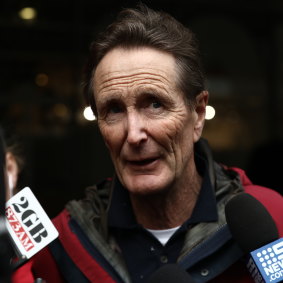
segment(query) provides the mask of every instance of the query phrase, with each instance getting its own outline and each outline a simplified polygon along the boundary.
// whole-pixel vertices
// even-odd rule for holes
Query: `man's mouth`
[[[145,159],[136,161],[129,161],[130,164],[137,166],[145,166],[150,164],[157,160],[157,158],[147,158],[149,159]]]

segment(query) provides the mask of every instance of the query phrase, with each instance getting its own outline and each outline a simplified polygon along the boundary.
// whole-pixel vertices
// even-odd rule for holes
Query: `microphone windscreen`
[[[240,193],[231,199],[227,204],[225,208],[226,220],[230,231],[233,237],[244,252],[248,253],[275,240],[279,237],[277,228],[274,221],[269,213],[262,203],[260,202],[252,196],[246,193]]]
[[[150,278],[148,282],[151,283],[161,283],[159,282],[166,283],[194,283],[194,282],[190,275],[182,268],[177,264],[166,264],[157,270]]]

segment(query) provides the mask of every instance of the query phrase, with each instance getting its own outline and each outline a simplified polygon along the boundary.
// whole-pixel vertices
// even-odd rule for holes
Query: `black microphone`
[[[5,214],[5,210],[6,192],[6,187],[5,168],[6,164],[5,145],[4,140],[1,129],[0,127],[0,215],[4,215]]]
[[[177,264],[166,264],[153,273],[148,282],[149,283],[178,283],[194,283],[194,282],[190,275],[182,268]]]
[[[10,259],[13,253],[5,222],[5,211],[6,189],[6,178],[5,171],[6,165],[5,158],[6,160],[5,151],[4,138],[3,140],[1,129],[0,130],[0,283],[7,283],[11,281],[11,276]]]
[[[225,208],[225,211],[227,223],[233,237],[244,253],[248,255],[247,267],[255,282],[280,282],[283,278],[283,239],[279,239],[278,231],[274,221],[269,213],[262,203],[247,193],[241,193],[232,198],[227,204]]]

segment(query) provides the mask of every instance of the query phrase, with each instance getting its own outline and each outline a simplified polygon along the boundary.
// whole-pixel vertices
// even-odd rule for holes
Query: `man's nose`
[[[146,140],[147,138],[147,132],[146,123],[144,118],[141,114],[136,111],[132,111],[128,113],[127,122],[127,142],[132,145],[138,146],[141,142]]]

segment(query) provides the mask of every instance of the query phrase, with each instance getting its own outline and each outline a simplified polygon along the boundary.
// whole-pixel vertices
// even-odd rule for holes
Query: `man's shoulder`
[[[274,190],[260,185],[254,184],[251,181],[246,175],[244,170],[237,168],[233,168],[231,169],[238,173],[243,187],[244,191],[245,192],[251,195],[263,204],[270,214],[275,222],[278,229],[279,234],[282,238],[283,234],[283,197],[281,194]]]
[[[52,219],[53,224],[54,224],[57,229],[57,230],[61,230],[65,225],[66,224],[67,224],[70,218],[70,216],[69,212],[65,209],[63,209],[59,214]]]
[[[257,198],[258,200],[266,201],[264,200],[270,201],[274,201],[277,203],[283,204],[283,198],[281,194],[274,190],[257,184],[254,184],[249,178],[246,174],[244,170],[236,167],[232,167],[228,170],[232,170],[237,173],[240,179],[240,180],[245,192],[250,194]]]

